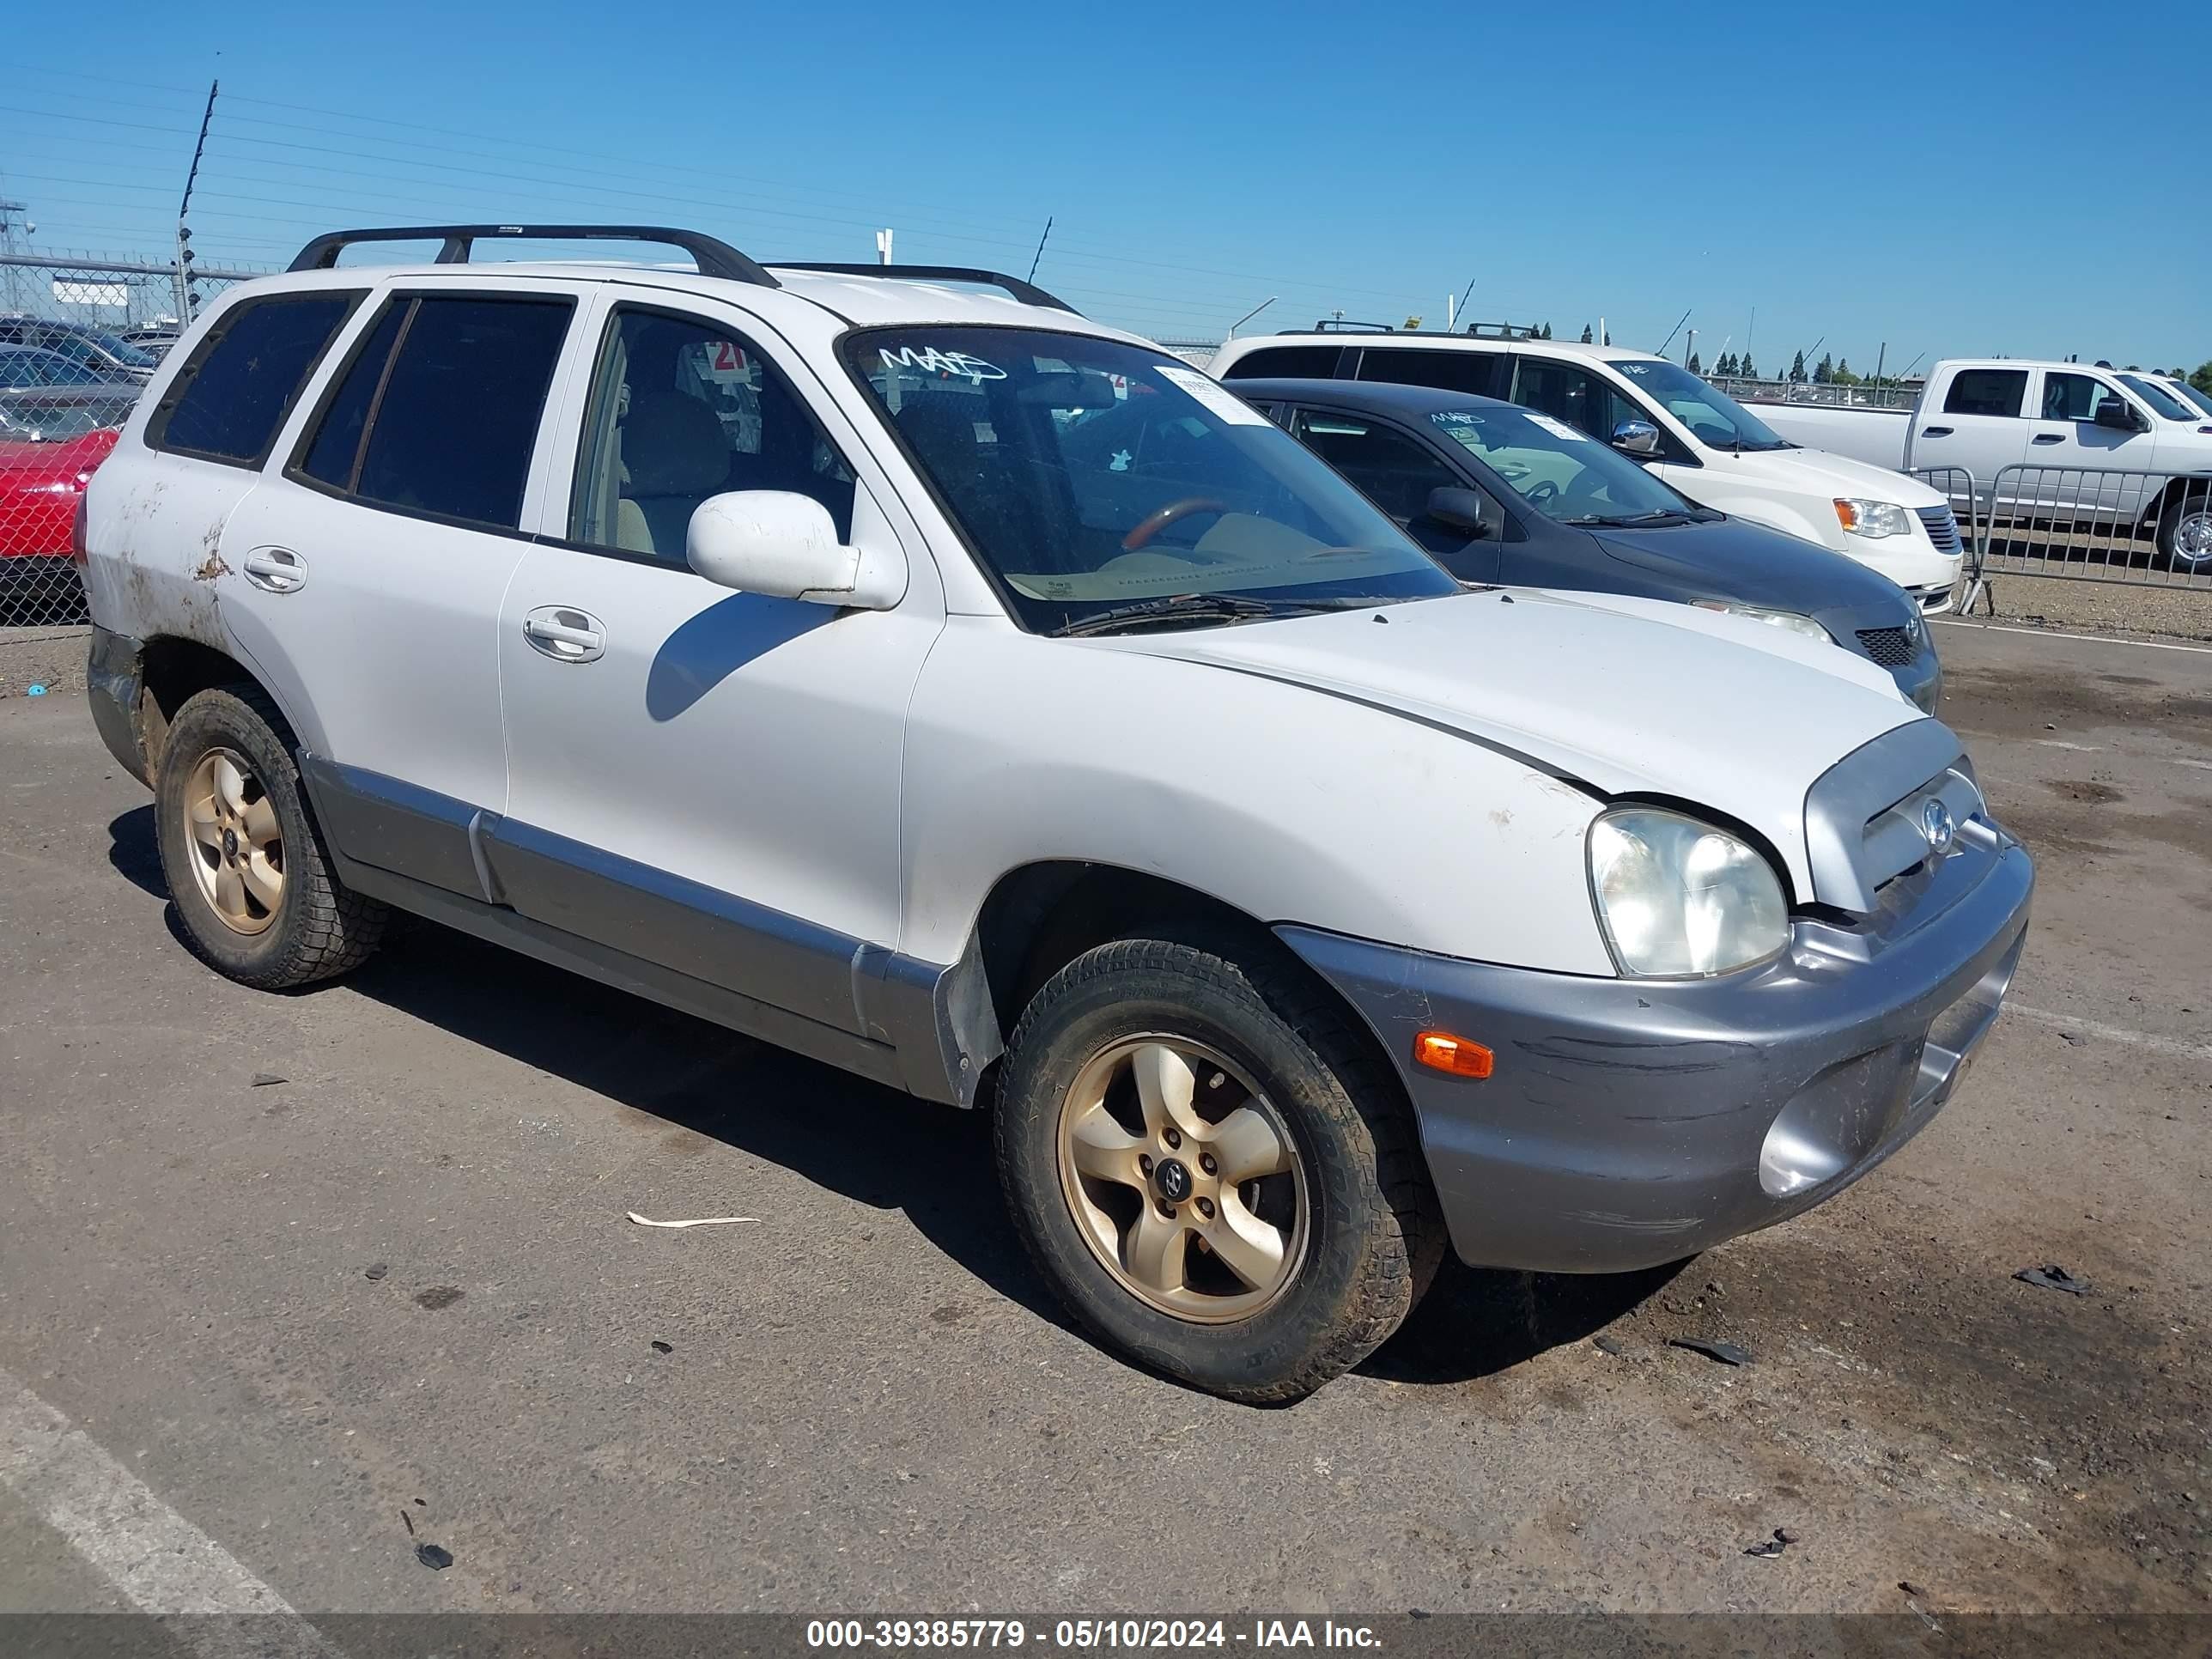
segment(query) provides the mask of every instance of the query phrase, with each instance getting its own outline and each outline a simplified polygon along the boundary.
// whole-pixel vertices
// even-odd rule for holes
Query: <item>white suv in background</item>
[[[1447,1244],[1483,1265],[1600,1272],[1664,1262],[1815,1205],[1890,1156],[1947,1101],[2021,957],[2032,879],[2027,856],[1989,817],[1960,740],[1863,659],[1756,621],[1650,599],[1462,587],[1316,456],[1201,373],[1012,278],[939,269],[769,267],[688,231],[455,227],[319,238],[285,275],[231,288],[166,358],[85,507],[93,714],[112,754],[154,787],[160,850],[183,938],[214,968],[252,987],[295,988],[361,962],[397,906],[929,1099],[994,1112],[998,1167],[1020,1236],[1076,1316],[1140,1362],[1239,1400],[1285,1400],[1316,1387],[1383,1341],[1419,1297]],[[466,262],[485,239],[619,235],[681,246],[701,269]],[[442,237],[440,262],[397,270],[339,266],[350,244]]]
[[[1655,355],[1613,347],[1530,338],[1437,335],[1364,327],[1231,340],[1211,360],[1209,370],[1220,380],[1329,377],[1410,383],[1506,399],[1547,414],[1638,459],[1694,502],[1808,539],[1888,575],[1932,615],[1951,608],[1963,553],[1958,526],[1947,498],[1923,483],[1844,456],[1799,447],[1776,434],[1758,416],[1681,366]]]

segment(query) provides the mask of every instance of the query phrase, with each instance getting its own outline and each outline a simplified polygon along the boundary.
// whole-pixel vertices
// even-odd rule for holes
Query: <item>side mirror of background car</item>
[[[690,569],[711,582],[738,591],[843,607],[883,610],[895,605],[905,590],[907,573],[902,556],[880,550],[896,547],[872,499],[864,489],[855,493],[854,545],[841,543],[829,510],[812,497],[792,492],[764,490],[728,492],[710,497],[695,509],[688,527],[686,553]]]
[[[2132,433],[2146,429],[2148,423],[2132,406],[2121,398],[2109,397],[2097,407],[2093,422],[2100,427]]]
[[[1427,501],[1425,515],[1433,521],[1466,532],[1474,539],[1485,539],[1492,533],[1492,526],[1484,515],[1484,504],[1480,494],[1468,488],[1438,487],[1432,489]]]
[[[1638,459],[1646,459],[1658,454],[1662,445],[1662,433],[1650,422],[1637,420],[1621,422],[1614,428],[1609,441],[1612,447],[1624,453]]]

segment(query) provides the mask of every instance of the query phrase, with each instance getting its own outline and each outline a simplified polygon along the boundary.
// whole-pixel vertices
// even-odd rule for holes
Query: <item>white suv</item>
[[[1017,282],[976,272],[764,268],[710,238],[661,230],[700,270],[467,262],[483,239],[591,232],[465,227],[322,238],[283,276],[233,288],[170,355],[88,498],[93,712],[112,751],[155,789],[161,851],[185,937],[211,965],[250,986],[295,987],[359,963],[398,906],[932,1099],[995,1111],[1000,1168],[1018,1225],[1048,1279],[1089,1328],[1146,1364],[1242,1400],[1293,1398],[1358,1360],[1397,1326],[1450,1243],[1477,1264],[1600,1272],[1668,1261],[1818,1203],[1897,1149],[1947,1098],[2021,952],[2030,864],[1986,813],[1961,745],[1869,662],[1756,623],[1656,601],[1461,587],[1311,453],[1203,374]],[[338,266],[352,241],[442,235],[440,262],[402,270]]]

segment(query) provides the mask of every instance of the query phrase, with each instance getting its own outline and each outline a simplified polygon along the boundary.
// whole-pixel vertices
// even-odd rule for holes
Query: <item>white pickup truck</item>
[[[2212,416],[2185,401],[2158,376],[2075,364],[2006,359],[1939,362],[1911,410],[1779,402],[1757,404],[1760,417],[1783,436],[1881,466],[1917,472],[1964,500],[1966,481],[1940,469],[1957,469],[1969,476],[1976,503],[2000,516],[2071,514],[2155,534],[2159,552],[2179,571],[2212,571],[2212,510],[2203,476],[2212,472]]]
[[[1418,385],[1496,398],[1523,405],[1589,434],[1633,458],[1694,502],[1809,540],[1890,577],[1931,614],[1950,609],[1962,550],[1954,514],[1944,495],[1922,483],[1778,435],[1746,409],[1687,369],[1655,355],[1613,347],[1518,337],[1429,334],[1369,327],[1357,332],[1323,327],[1313,332],[1231,340],[1210,361],[1209,370],[1220,380],[1324,377]]]

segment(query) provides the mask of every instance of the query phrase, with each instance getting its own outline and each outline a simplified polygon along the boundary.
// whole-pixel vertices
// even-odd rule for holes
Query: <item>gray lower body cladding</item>
[[[1456,1253],[1471,1265],[1553,1272],[1623,1272],[1678,1259],[1802,1212],[1868,1173],[1921,1129],[1949,1098],[1973,1049],[1992,1024],[2023,947],[2033,878],[2028,856],[2008,839],[1966,848],[1915,881],[1913,902],[1864,933],[1801,922],[1788,951],[1764,966],[1699,982],[1585,979],[1436,957],[1296,927],[1278,929],[1286,943],[1350,1000],[1384,1044],[1409,1093]],[[1415,1036],[1434,1028],[1475,1040],[1494,1051],[1494,1074],[1480,1080],[1444,1076],[1413,1063]]]

